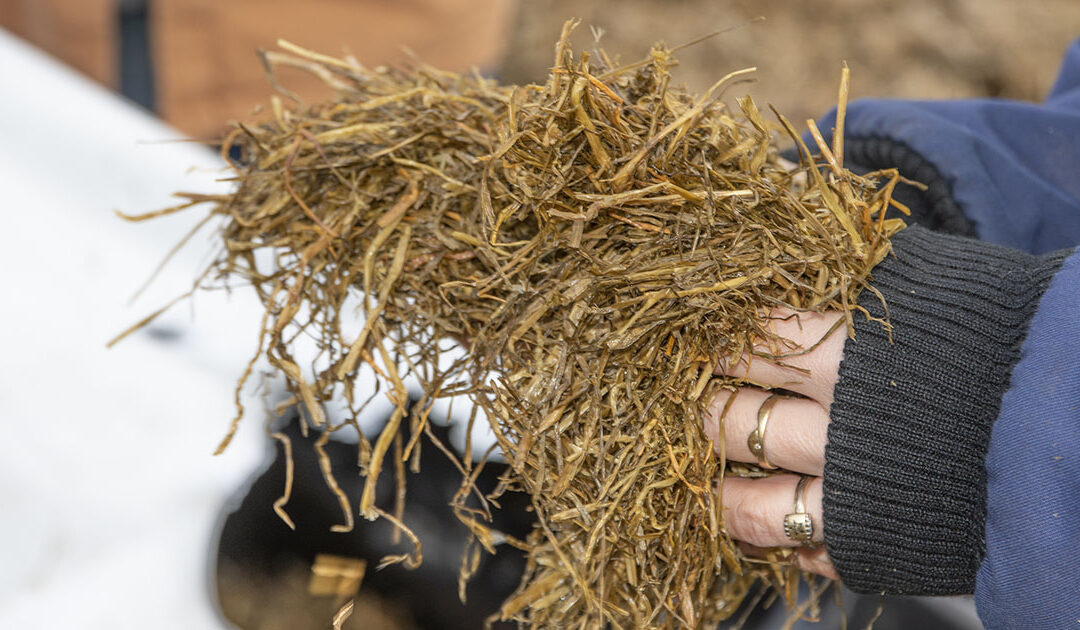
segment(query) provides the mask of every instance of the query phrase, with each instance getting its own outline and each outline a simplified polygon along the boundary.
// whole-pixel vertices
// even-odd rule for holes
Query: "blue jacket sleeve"
[[[992,432],[986,461],[987,483],[986,554],[976,576],[976,607],[986,627],[994,629],[1080,628],[1080,573],[1077,569],[1077,552],[1080,548],[1080,255],[1072,254],[1052,280],[1034,316]]]
[[[986,460],[986,550],[976,576],[976,605],[986,627],[995,629],[1080,627],[1080,574],[1076,559],[1080,546],[1080,253],[1073,251],[1051,281],[1034,314],[992,430]],[[1042,104],[989,100],[918,102],[864,100],[849,105],[844,144],[869,150],[848,152],[849,158],[870,169],[896,166],[897,156],[923,168],[962,213],[980,239],[1035,254],[1076,247],[1080,240],[1080,39],[1068,49],[1060,74],[1048,99]],[[833,129],[835,112],[818,123],[823,131]]]
[[[895,150],[888,155],[847,156],[868,168],[898,167],[895,148],[907,148],[901,154],[926,160],[935,176],[939,176],[950,197],[973,224],[976,234],[983,240],[1037,254],[1073,246],[1080,242],[1080,39],[1069,48],[1053,90],[1044,104],[1036,104],[994,99],[939,101],[909,101],[861,100],[850,104],[845,125],[845,144],[853,148],[883,141]],[[828,137],[835,125],[835,111],[818,122]],[[907,176],[918,177],[919,173],[907,172]]]

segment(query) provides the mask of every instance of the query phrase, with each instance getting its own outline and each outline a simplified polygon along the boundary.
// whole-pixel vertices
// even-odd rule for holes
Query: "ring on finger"
[[[804,547],[811,548],[817,547],[812,540],[814,529],[813,520],[805,508],[806,502],[805,498],[808,485],[812,478],[808,476],[802,476],[796,486],[793,512],[786,515],[784,521],[784,528],[785,534],[789,539],[801,543]]]
[[[747,445],[752,455],[756,457],[759,467],[766,469],[773,469],[778,468],[769,462],[765,447],[765,432],[773,408],[779,400],[786,397],[779,394],[772,394],[764,400],[757,413],[757,426],[749,435],[747,439]]]

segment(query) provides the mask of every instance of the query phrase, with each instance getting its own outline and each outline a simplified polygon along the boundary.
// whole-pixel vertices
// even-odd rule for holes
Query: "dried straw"
[[[896,172],[859,177],[842,168],[842,132],[832,148],[819,139],[820,166],[799,141],[802,164],[793,169],[778,158],[776,131],[798,140],[789,122],[767,123],[748,96],[731,112],[721,97],[750,70],[731,72],[698,98],[671,84],[672,52],[658,45],[639,63],[618,67],[601,51],[574,57],[568,44],[569,23],[556,48],[555,64],[545,85],[503,86],[475,74],[462,76],[423,65],[372,70],[284,43],[285,53],[265,53],[268,68],[286,64],[310,70],[339,91],[335,102],[288,109],[275,97],[271,122],[237,126],[223,149],[239,148],[244,158],[229,196],[190,196],[183,207],[209,203],[222,224],[223,253],[204,276],[203,286],[236,279],[252,284],[265,308],[258,353],[284,375],[311,428],[328,434],[350,426],[359,434],[359,467],[367,482],[357,511],[366,519],[388,518],[415,546],[385,562],[420,563],[420,543],[401,520],[404,485],[393,508],[375,506],[376,482],[383,467],[416,462],[420,441],[402,436],[427,434],[433,400],[466,393],[486,415],[512,471],[495,494],[482,497],[471,484],[483,462],[460,460],[463,484],[453,507],[473,538],[461,572],[466,580],[482,549],[513,543],[529,551],[528,571],[499,616],[537,627],[698,627],[731,615],[757,583],[793,599],[799,576],[779,551],[768,561],[745,559],[726,532],[716,483],[726,468],[702,430],[702,412],[717,388],[730,384],[714,376],[715,365],[746,352],[786,353],[762,316],[783,305],[798,310],[853,309],[872,267],[890,252],[888,239],[903,223],[885,217]],[[353,421],[329,425],[323,404],[344,399],[354,417],[365,402],[354,398],[354,380],[363,363],[380,374],[397,409],[385,428],[370,441]],[[499,493],[518,488],[531,496],[538,524],[527,541],[514,540],[486,526]],[[303,369],[292,352],[298,334],[316,338],[321,354],[315,367]],[[403,380],[408,373],[418,378],[425,396],[410,408]],[[342,499],[342,531],[351,528],[353,512],[326,467],[326,480]],[[467,346],[466,358],[440,362],[451,339]],[[343,322],[364,321],[359,335],[343,334]],[[750,466],[731,467],[726,474],[761,474]],[[362,301],[359,314],[345,306],[350,295]]]

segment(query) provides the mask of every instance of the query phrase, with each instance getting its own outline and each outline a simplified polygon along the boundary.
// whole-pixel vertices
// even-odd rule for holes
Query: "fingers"
[[[791,342],[791,346],[771,348],[763,344],[755,347],[753,354],[745,355],[735,364],[718,366],[717,373],[743,379],[772,388],[784,388],[814,399],[826,408],[830,405],[846,338],[843,317],[839,312],[817,313],[799,313],[785,309],[777,309],[769,315],[769,326],[778,336]],[[773,360],[761,355],[782,355]]]
[[[797,472],[818,476],[823,474],[825,448],[829,418],[825,408],[811,399],[783,398],[775,402],[767,420],[764,443],[767,459],[773,466]],[[748,446],[747,439],[757,428],[759,410],[771,393],[754,388],[741,388],[736,392],[721,390],[711,403],[704,417],[706,434],[712,439],[719,453],[721,434],[726,459],[748,463],[756,463],[757,459]]]
[[[788,538],[784,530],[785,516],[794,511],[795,490],[799,479],[798,475],[783,474],[757,479],[725,477],[722,484],[721,497],[724,508],[724,521],[727,531],[734,539],[760,547],[789,547],[800,546],[800,542]],[[822,478],[814,478],[807,486],[805,500],[805,508],[813,523],[812,541],[819,542],[823,540],[822,515]]]
[[[802,570],[821,575],[832,579],[839,580],[840,578],[827,553],[826,549],[822,546],[814,549],[801,548],[797,550],[796,562],[798,567]]]
[[[836,580],[840,578],[824,546],[813,548],[799,548],[795,550],[795,564],[800,570],[821,575],[828,578]],[[766,558],[769,550],[740,542],[739,548],[748,557]]]
[[[721,391],[711,403],[704,419],[706,432],[728,460],[755,463],[759,460],[750,450],[747,439],[758,427],[758,412],[771,394],[767,389],[783,389],[805,396],[777,400],[772,407],[764,433],[764,451],[771,465],[812,476],[806,487],[803,509],[809,514],[813,527],[811,541],[823,541],[822,478],[830,407],[846,340],[842,313],[801,313],[779,309],[770,313],[768,325],[777,336],[791,344],[760,344],[734,364],[718,366],[716,373],[747,381],[748,387]],[[726,530],[735,539],[754,547],[796,547],[796,561],[801,569],[836,579],[836,572],[824,548],[806,548],[785,534],[785,517],[795,511],[795,494],[800,475],[778,474],[758,479],[725,477],[720,489]]]

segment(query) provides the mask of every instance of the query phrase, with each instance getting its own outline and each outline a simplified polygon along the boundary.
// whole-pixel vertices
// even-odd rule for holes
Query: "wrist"
[[[1035,257],[1018,251],[911,227],[894,236],[894,256],[874,268],[874,286],[884,295],[892,334],[879,323],[856,315],[855,338],[847,341],[834,395],[826,452],[824,508],[826,546],[844,582],[855,591],[918,594],[971,593],[984,548],[985,498],[985,457],[991,430],[1032,313],[1064,256]],[[858,303],[874,317],[885,318],[885,309],[874,292],[865,292]]]

